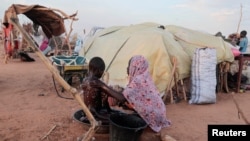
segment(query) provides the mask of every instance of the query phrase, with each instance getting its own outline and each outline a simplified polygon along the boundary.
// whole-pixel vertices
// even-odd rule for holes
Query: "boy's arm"
[[[118,92],[114,90],[103,82],[97,79],[90,81],[90,86],[93,87],[101,88],[104,92],[110,96],[115,98],[122,102],[125,102],[126,100],[122,93],[120,92]]]

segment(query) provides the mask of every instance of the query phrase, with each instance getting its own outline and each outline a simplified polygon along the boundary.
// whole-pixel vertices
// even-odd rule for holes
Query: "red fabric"
[[[4,30],[4,36],[5,34],[4,43],[5,53],[11,55],[12,55],[12,50],[13,52],[12,45],[11,36],[11,32],[13,28],[13,25],[9,24],[9,26],[5,27]]]

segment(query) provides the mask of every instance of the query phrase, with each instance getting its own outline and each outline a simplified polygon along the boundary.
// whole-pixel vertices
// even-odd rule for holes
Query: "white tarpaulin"
[[[216,48],[218,54],[217,59],[218,62],[225,61],[233,61],[234,59],[233,55],[229,47],[225,46],[223,39],[209,34],[201,33],[204,36],[200,36],[198,31],[195,35],[192,32],[196,33],[196,31],[189,30],[175,26],[165,26],[165,29],[159,28],[160,24],[152,23],[145,23],[141,24],[126,26],[115,26],[101,30],[93,36],[88,38],[79,54],[80,55],[90,59],[95,56],[103,57],[106,65],[106,71],[109,72],[109,82],[112,84],[117,84],[123,86],[127,85],[127,75],[126,68],[127,68],[129,59],[134,55],[144,55],[150,63],[150,72],[155,83],[160,92],[164,92],[170,80],[170,74],[172,67],[171,58],[176,56],[177,62],[177,69],[180,79],[186,78],[190,76],[191,63],[194,50],[198,45],[199,41],[203,41],[199,46]]]

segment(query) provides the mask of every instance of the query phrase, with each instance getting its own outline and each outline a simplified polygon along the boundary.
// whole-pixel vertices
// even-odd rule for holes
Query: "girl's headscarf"
[[[166,118],[166,108],[164,103],[160,96],[160,94],[155,85],[153,81],[149,72],[149,66],[148,62],[144,57],[140,55],[136,55],[131,58],[129,64],[128,68],[129,82],[126,88],[124,89],[123,94],[127,100],[134,108],[137,112],[147,123],[151,128],[153,130],[157,132],[161,130],[161,128],[166,127],[170,125],[170,123]]]

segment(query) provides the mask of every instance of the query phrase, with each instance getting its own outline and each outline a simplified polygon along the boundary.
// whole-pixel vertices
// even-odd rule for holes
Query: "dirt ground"
[[[0,79],[0,141],[38,141],[42,140],[47,141],[76,141],[78,137],[86,132],[86,127],[81,124],[72,118],[75,111],[79,110],[81,108],[77,101],[61,98],[57,94],[54,87],[51,73],[35,53],[29,53],[29,55],[35,59],[35,62],[22,62],[18,59],[12,59],[6,64],[3,63],[4,54],[1,46]],[[186,101],[182,100],[180,103],[166,105],[168,118],[172,121],[172,126],[168,128],[163,129],[162,133],[169,135],[176,139],[178,141],[207,141],[207,130],[208,124],[245,124],[244,120],[238,116],[238,112],[235,104],[232,99],[231,94],[225,93],[217,93],[217,101],[215,104],[197,105],[191,105]],[[234,96],[246,117],[250,118],[250,93],[248,92],[236,94]],[[102,141],[108,140],[108,134],[95,134],[96,140],[100,137]],[[63,96],[71,97],[70,93],[64,92]],[[48,138],[42,138],[48,135]]]

